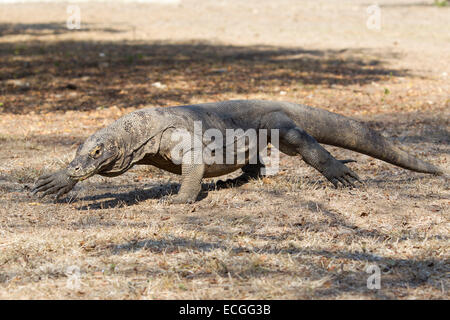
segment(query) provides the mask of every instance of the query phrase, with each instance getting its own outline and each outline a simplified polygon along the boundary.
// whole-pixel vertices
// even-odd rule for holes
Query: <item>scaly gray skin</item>
[[[171,136],[175,130],[184,128],[193,134],[194,121],[201,121],[203,130],[214,128],[220,130],[225,138],[225,129],[269,129],[279,129],[280,151],[293,156],[300,155],[304,161],[319,171],[336,187],[340,184],[344,186],[354,186],[355,181],[360,181],[359,177],[344,164],[354,160],[337,160],[325,149],[319,143],[336,146],[362,153],[404,168],[418,172],[437,174],[444,174],[442,169],[412,156],[395,146],[389,141],[362,123],[346,117],[320,109],[292,103],[251,100],[238,100],[222,102],[173,107],[143,109],[126,115],[89,137],[78,149],[74,160],[65,168],[51,175],[39,177],[32,189],[32,193],[43,192],[43,196],[56,193],[57,198],[70,191],[77,182],[98,174],[105,176],[116,176],[122,174],[135,165],[151,165],[182,176],[181,188],[173,203],[185,203],[195,201],[201,189],[201,182],[204,177],[216,177],[241,169],[245,173],[236,181],[244,182],[253,177],[257,177],[263,164],[208,164],[204,163],[192,164],[175,164],[171,154],[178,141],[172,141]],[[229,183],[220,181],[219,186]]]

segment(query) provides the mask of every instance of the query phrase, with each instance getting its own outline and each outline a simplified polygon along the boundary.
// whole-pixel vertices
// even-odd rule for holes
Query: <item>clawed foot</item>
[[[188,204],[193,203],[196,201],[197,197],[197,195],[193,196],[186,194],[177,194],[176,196],[168,200],[169,204]]]
[[[240,176],[240,177],[232,179],[223,180],[219,180],[215,183],[216,189],[225,189],[229,188],[238,187],[250,181],[251,178],[248,176]]]
[[[356,162],[356,161],[351,159],[341,160],[337,160],[332,157],[326,165],[325,168],[321,173],[337,188],[339,183],[346,187],[351,187],[356,188],[355,181],[362,183],[358,175],[346,166],[345,167],[345,163]]]
[[[40,197],[43,197],[50,194],[56,194],[56,199],[58,199],[63,195],[69,192],[77,182],[69,177],[65,170],[61,170],[49,175],[44,175],[38,178],[31,191],[32,195],[37,194],[35,193],[43,192]]]
[[[243,174],[238,177],[231,179],[222,180],[218,180],[215,184],[216,189],[224,189],[228,188],[239,187],[251,181],[251,180],[255,180],[264,177],[260,172],[259,168],[258,170],[248,172],[244,172]]]

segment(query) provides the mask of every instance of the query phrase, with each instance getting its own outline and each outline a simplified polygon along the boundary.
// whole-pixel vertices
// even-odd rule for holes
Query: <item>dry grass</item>
[[[238,188],[213,190],[210,179],[204,184],[205,199],[191,205],[167,205],[166,196],[177,192],[179,178],[154,168],[138,167],[117,178],[94,177],[78,185],[63,202],[31,197],[26,187],[41,173],[56,170],[71,160],[77,143],[116,118],[146,104],[153,106],[241,98],[299,101],[360,118],[422,158],[447,168],[450,160],[449,105],[448,60],[448,36],[444,8],[411,6],[406,17],[402,2],[384,1],[386,22],[401,16],[406,25],[386,24],[388,40],[403,39],[395,47],[383,45],[383,35],[377,34],[360,46],[347,33],[361,39],[366,35],[355,7],[364,12],[363,2],[346,3],[338,9],[342,16],[342,32],[324,34],[324,16],[337,16],[335,11],[322,11],[331,4],[306,0],[302,12],[296,3],[288,10],[270,11],[273,1],[257,7],[269,26],[282,18],[284,31],[271,30],[258,22],[250,31],[235,21],[229,24],[215,18],[220,12],[244,14],[246,5],[218,7],[201,2],[195,9],[190,1],[168,13],[165,7],[151,7],[154,17],[160,17],[160,26],[153,19],[145,25],[142,7],[114,5],[101,16],[93,15],[98,5],[83,5],[87,24],[94,27],[79,33],[69,33],[52,19],[66,7],[48,4],[41,7],[10,6],[6,24],[0,30],[1,86],[0,153],[0,298],[141,299],[352,299],[447,299],[450,281],[449,239],[450,223],[448,177],[436,177],[402,170],[369,157],[334,148],[328,148],[338,158],[355,158],[359,162],[351,165],[363,178],[365,184],[356,190],[335,189],[299,159],[282,156],[280,175],[253,181]],[[373,263],[381,269],[381,290],[368,290],[366,268]],[[133,33],[117,21],[131,16],[143,25]],[[424,10],[432,23],[412,32],[410,28]],[[74,266],[80,269],[80,286],[71,288],[69,269]],[[209,9],[210,17],[193,23],[187,13]],[[290,30],[305,23],[318,29],[305,29],[303,41]],[[328,49],[313,41],[323,34]],[[158,41],[183,37],[203,41]],[[158,80],[168,87],[161,89],[148,85]],[[279,16],[294,11],[298,20]],[[156,26],[161,28],[158,36],[149,31]],[[241,34],[241,38],[232,42],[230,34]],[[29,14],[38,10],[46,10],[47,14]],[[98,52],[106,52],[108,65]],[[122,42],[134,36],[136,41]],[[426,38],[427,30],[435,37]],[[204,37],[197,36],[203,27]]]

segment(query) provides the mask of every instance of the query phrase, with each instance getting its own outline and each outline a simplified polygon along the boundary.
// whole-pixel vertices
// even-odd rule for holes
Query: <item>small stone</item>
[[[164,89],[168,87],[160,82],[154,82],[156,83],[152,83],[152,86],[159,89]]]

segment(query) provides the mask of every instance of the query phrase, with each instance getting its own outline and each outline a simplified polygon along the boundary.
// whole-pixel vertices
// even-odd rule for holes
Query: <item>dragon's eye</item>
[[[102,150],[101,146],[97,146],[97,147],[93,149],[90,153],[90,156],[95,159],[96,158],[97,158],[101,155],[102,151],[101,148]]]

